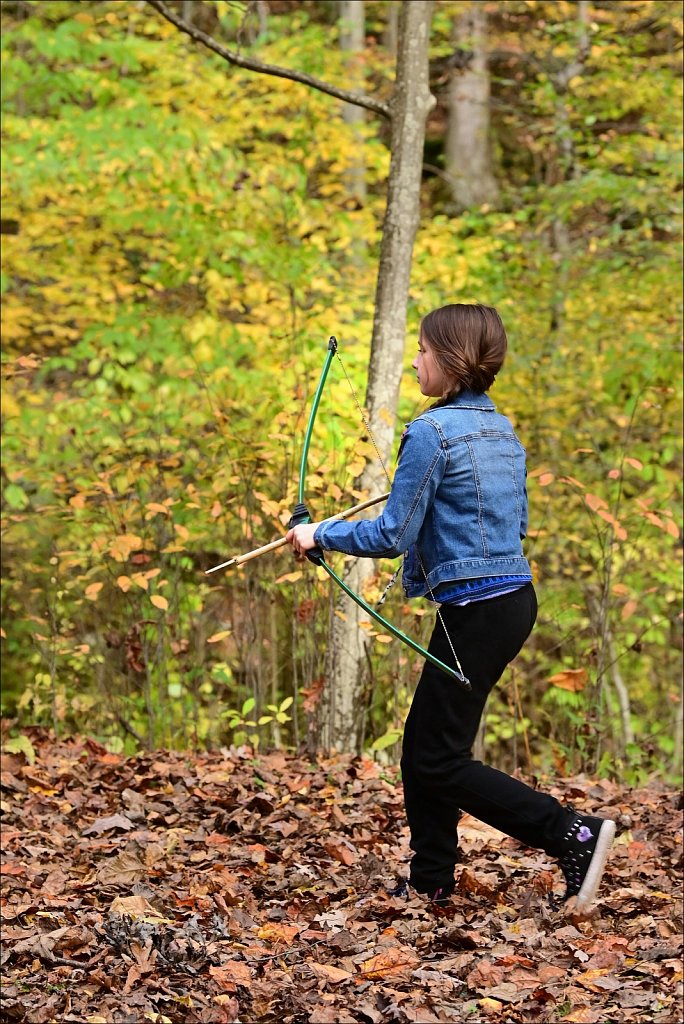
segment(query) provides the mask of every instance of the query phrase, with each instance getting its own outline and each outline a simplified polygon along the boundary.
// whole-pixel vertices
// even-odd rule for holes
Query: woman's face
[[[417,371],[417,380],[422,394],[427,397],[441,398],[447,390],[447,382],[444,373],[438,364],[429,343],[421,332],[418,345],[418,353],[412,364],[413,368]]]

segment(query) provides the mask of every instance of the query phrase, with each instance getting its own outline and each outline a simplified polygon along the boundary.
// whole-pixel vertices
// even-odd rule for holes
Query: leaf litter
[[[462,855],[451,907],[429,908],[421,897],[391,897],[386,890],[407,873],[409,852],[398,772],[361,757],[308,758],[279,752],[258,754],[244,748],[202,753],[154,752],[124,759],[87,738],[58,741],[44,730],[31,730],[32,762],[20,750],[2,757],[2,1019],[11,1022],[136,1022],[204,1024],[294,1024],[481,1021],[520,1024],[529,1022],[682,1022],[682,804],[680,792],[655,782],[639,790],[585,777],[561,780],[548,789],[579,809],[614,816],[619,828],[597,906],[584,918],[548,899],[563,888],[554,862],[467,816],[460,823]]]

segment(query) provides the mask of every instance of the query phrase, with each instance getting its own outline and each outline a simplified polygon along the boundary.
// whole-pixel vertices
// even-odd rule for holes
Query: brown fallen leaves
[[[191,755],[158,752],[124,760],[89,740],[57,741],[37,729],[30,735],[38,757],[30,765],[22,754],[5,755],[2,765],[3,1021],[24,1022],[243,1024],[429,1022],[646,1022],[681,1023],[681,806],[678,793],[655,785],[634,792],[607,781],[573,778],[557,785],[555,794],[582,809],[610,813],[620,826],[597,909],[586,919],[551,907],[548,892],[562,889],[559,873],[549,859],[466,817],[460,827],[463,857],[452,907],[434,912],[419,898],[388,897],[385,887],[406,874],[409,851],[397,773],[356,757],[309,760],[280,753],[253,756],[244,750]]]

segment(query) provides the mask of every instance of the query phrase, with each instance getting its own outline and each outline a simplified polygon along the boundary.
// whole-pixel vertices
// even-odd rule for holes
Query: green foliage
[[[203,572],[233,555],[281,535],[295,501],[299,444],[329,334],[339,337],[345,368],[362,396],[369,354],[377,253],[389,156],[377,122],[363,126],[369,198],[361,207],[347,195],[344,176],[358,145],[335,100],[293,83],[234,69],[190,43],[145,5],[48,2],[16,24],[7,19],[2,41],[4,131],[3,216],[19,221],[19,234],[5,238],[3,274],[3,709],[17,719],[88,730],[109,743],[179,746],[242,742],[298,745],[318,714],[328,611],[326,580],[277,553],[228,576]],[[447,301],[483,301],[499,307],[509,334],[511,355],[492,396],[514,421],[529,450],[531,527],[528,545],[540,596],[539,625],[518,663],[524,711],[513,734],[504,698],[490,715],[491,739],[505,762],[514,739],[545,729],[533,752],[545,764],[582,768],[635,758],[620,722],[616,663],[630,700],[629,717],[641,748],[672,764],[681,659],[679,521],[681,495],[680,278],[680,80],[669,35],[679,31],[668,6],[637,1],[592,11],[590,50],[583,71],[562,91],[557,74],[577,48],[577,4],[509,3],[492,17],[493,48],[513,54],[494,68],[494,126],[504,205],[453,216],[430,178],[414,260],[407,371],[421,314]],[[309,483],[312,509],[319,518],[358,500],[352,483],[374,448],[358,439],[358,420],[343,374],[331,375],[313,442]],[[342,59],[329,44],[331,27],[305,6],[292,3],[253,44],[261,58],[344,82]],[[375,693],[367,704],[368,742],[375,751],[393,748],[419,666],[381,638],[374,646]],[[453,4],[441,4],[434,22],[435,67],[447,55]],[[234,42],[244,12],[240,5],[216,4],[217,34]],[[386,95],[389,60],[378,46],[367,52],[369,85]],[[553,676],[579,666],[587,671],[587,685],[576,694],[549,683]],[[408,373],[399,422],[422,408],[412,374]],[[389,614],[414,635],[421,622],[414,609],[393,606]],[[386,12],[376,4],[368,16],[380,32]],[[369,588],[381,593],[385,567]]]
[[[10,754],[15,753],[22,753],[25,757],[29,765],[34,765],[36,758],[36,753],[29,737],[24,734],[12,737],[3,742],[3,752]]]
[[[370,749],[374,751],[381,751],[398,743],[401,739],[403,729],[395,726],[390,728],[384,733],[376,738],[371,745]]]

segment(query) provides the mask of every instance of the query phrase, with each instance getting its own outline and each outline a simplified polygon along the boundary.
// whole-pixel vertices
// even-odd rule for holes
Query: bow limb
[[[309,449],[315,420],[322,393],[331,363],[337,350],[337,339],[331,335],[328,345],[328,351],[321,375],[313,401],[303,447],[300,466],[298,497],[298,503],[304,506],[305,483]]]
[[[467,690],[472,689],[469,680],[457,669],[443,662],[387,620],[350,588],[326,562],[323,552],[320,548],[314,548],[307,552],[307,557],[315,564],[320,565],[344,593],[393,636],[398,639],[435,666],[456,680]],[[337,339],[331,335],[328,345],[328,351],[319,382],[313,401],[305,438],[300,466],[298,502],[290,522],[291,527],[300,523],[310,522],[311,518],[304,500],[306,472],[309,448],[315,419],[323,389],[332,360],[337,351]]]
[[[351,599],[376,621],[380,624],[391,634],[442,671],[456,679],[461,685],[470,691],[471,685],[468,680],[455,669],[438,659],[414,640],[387,620],[351,589],[334,571],[322,557],[317,563],[321,565],[329,575]]]

